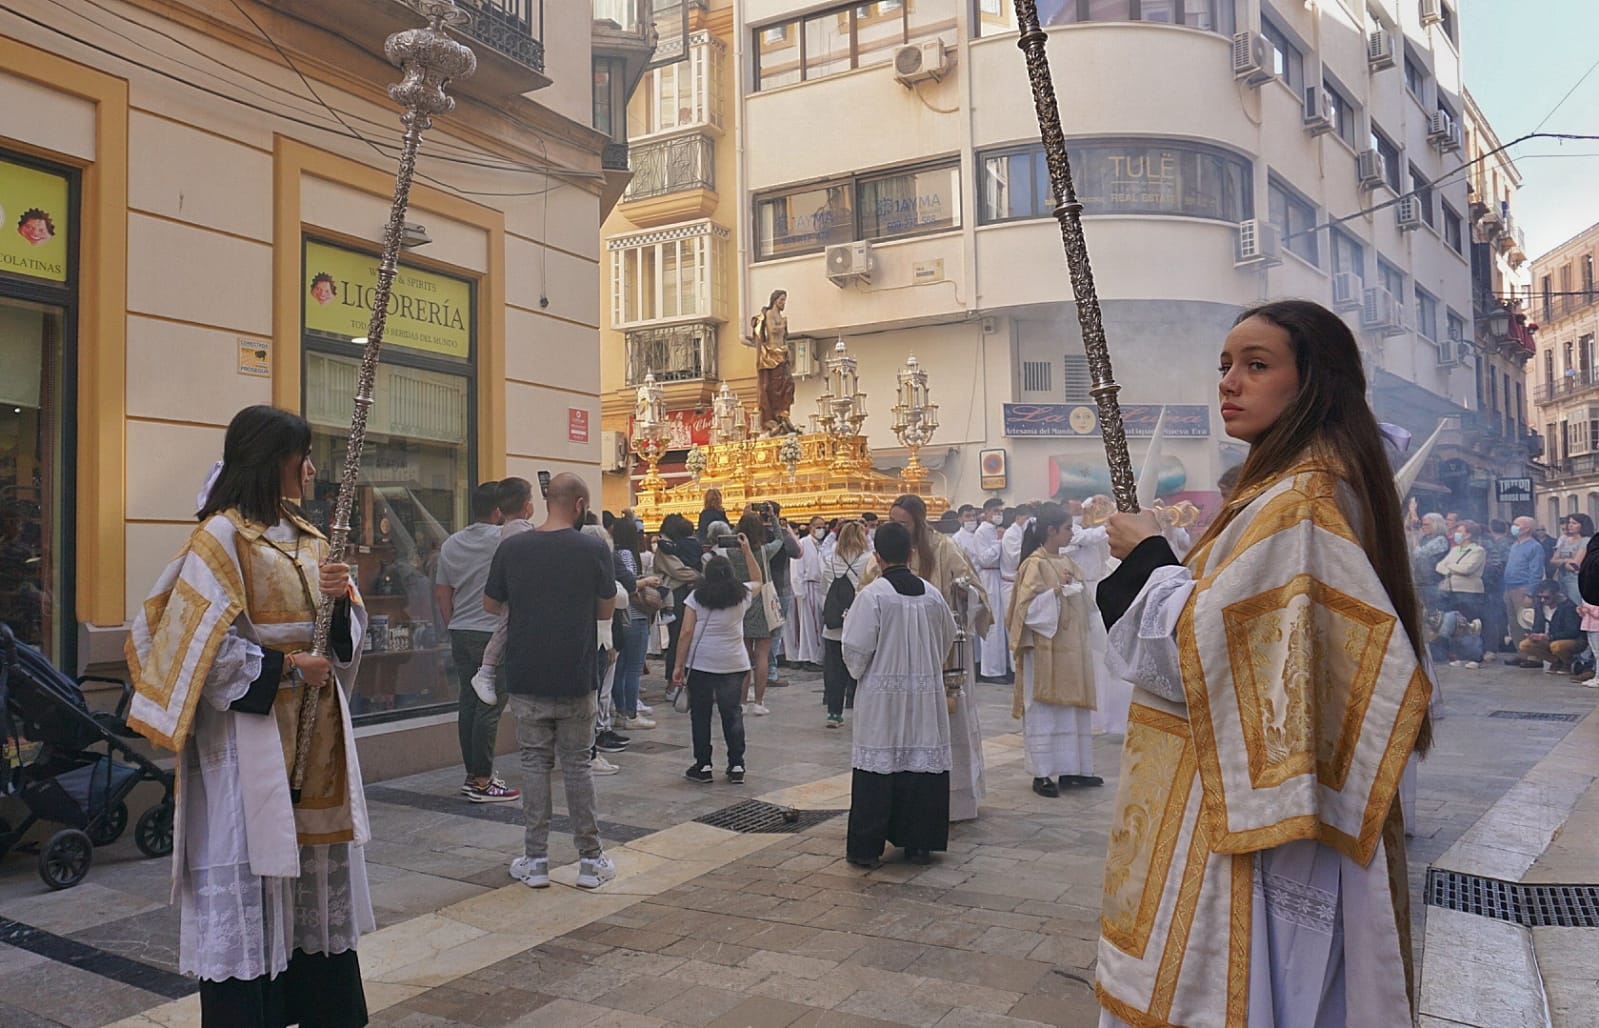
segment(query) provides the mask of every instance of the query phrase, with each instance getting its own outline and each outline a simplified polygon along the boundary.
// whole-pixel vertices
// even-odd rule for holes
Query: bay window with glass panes
[[[609,239],[612,309],[612,327],[620,328],[691,319],[728,319],[725,275],[729,230],[706,220]]]
[[[692,128],[723,129],[725,108],[726,46],[706,31],[692,34],[685,59],[653,68],[646,72],[629,106],[628,117],[629,140],[635,142],[652,135]]]
[[[1230,35],[1234,30],[1234,0],[1040,0],[1037,7],[1042,27],[1097,22],[1144,22],[1183,26]],[[974,23],[978,35],[991,35],[1017,30],[1013,0],[972,0],[974,7]]]
[[[940,38],[948,47],[956,44],[958,28],[956,0],[876,0],[862,3],[855,0],[788,21],[753,28],[756,89],[767,89],[802,81],[810,81],[861,68],[891,63],[899,46]]]

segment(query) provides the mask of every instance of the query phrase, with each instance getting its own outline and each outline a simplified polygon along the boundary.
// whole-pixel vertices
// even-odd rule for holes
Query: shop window
[[[0,619],[20,641],[40,649],[52,661],[71,670],[75,665],[76,625],[73,595],[73,507],[75,380],[75,296],[76,176],[32,162],[0,158],[0,319]]]
[[[900,172],[864,179],[857,186],[857,208],[862,238],[877,240],[955,229],[961,227],[960,192],[960,176],[958,164]]]
[[[1104,141],[1073,140],[1068,149],[1078,195],[1086,214],[1160,214],[1210,218],[1234,222],[1253,216],[1250,194],[1251,164],[1244,158],[1224,150],[1192,143],[1151,140]],[[1041,144],[978,154],[981,179],[979,193],[981,223],[1052,216],[1055,201]]]
[[[469,521],[466,506],[474,476],[475,317],[471,282],[402,265],[397,274],[367,428],[360,481],[351,516],[352,565],[371,623],[351,706],[358,720],[380,720],[456,705],[458,692],[447,639],[433,604],[433,580],[441,543]],[[328,532],[348,441],[348,424],[362,357],[355,336],[364,334],[377,260],[369,255],[308,241],[305,250],[304,411],[313,428],[313,456],[320,478],[305,511],[314,524]]]
[[[627,327],[690,319],[727,319],[727,296],[723,282],[729,231],[706,220],[667,229],[609,238],[613,327]]]

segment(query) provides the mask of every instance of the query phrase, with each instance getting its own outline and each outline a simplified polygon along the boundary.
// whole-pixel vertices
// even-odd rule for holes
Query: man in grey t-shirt
[[[493,705],[484,703],[469,684],[478,669],[498,619],[484,610],[483,595],[491,563],[500,543],[499,483],[487,482],[474,489],[471,499],[473,523],[446,539],[439,554],[435,583],[435,599],[450,634],[453,664],[458,681],[458,734],[467,777],[460,792],[473,802],[510,802],[520,798],[519,791],[511,788],[494,772],[493,761],[499,721],[507,699],[503,693]]]

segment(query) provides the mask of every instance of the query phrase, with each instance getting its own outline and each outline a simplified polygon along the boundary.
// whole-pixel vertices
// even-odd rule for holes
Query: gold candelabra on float
[[[756,434],[752,425],[750,412],[727,383],[723,382],[713,401],[712,442],[719,448],[734,455],[736,460],[736,478],[748,489],[752,474],[751,460],[752,442]]]
[[[911,353],[897,375],[898,387],[897,401],[892,409],[894,417],[892,429],[896,437],[909,451],[909,459],[901,474],[902,481],[915,484],[925,482],[929,473],[919,458],[919,450],[930,442],[938,426],[938,404],[930,402],[927,373],[920,365],[915,355]]]
[[[841,471],[861,470],[861,458],[856,454],[854,444],[861,435],[861,427],[867,417],[864,393],[859,390],[858,360],[849,353],[841,335],[834,348],[834,355],[824,360],[825,386],[817,401],[818,410],[811,420],[814,427],[828,437],[834,453],[834,467]]]
[[[658,472],[658,464],[668,448],[670,431],[666,423],[664,391],[651,372],[647,372],[644,382],[637,391],[635,413],[631,442],[634,452],[647,463],[647,473],[640,483],[640,490],[656,493],[668,485]]]

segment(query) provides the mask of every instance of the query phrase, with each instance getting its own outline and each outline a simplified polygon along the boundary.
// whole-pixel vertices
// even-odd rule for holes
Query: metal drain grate
[[[822,823],[847,812],[843,810],[797,810],[757,800],[748,800],[696,818],[696,822],[741,833],[761,833],[784,834],[797,832],[811,826]]]
[[[1599,885],[1546,885],[1524,884],[1429,868],[1426,893],[1428,905],[1479,915],[1528,927],[1599,927]]]
[[[1489,718],[1550,722],[1562,722],[1573,723],[1579,721],[1583,715],[1571,713],[1504,710],[1496,710],[1489,714]]]

